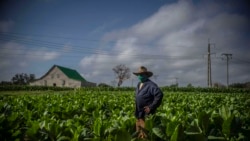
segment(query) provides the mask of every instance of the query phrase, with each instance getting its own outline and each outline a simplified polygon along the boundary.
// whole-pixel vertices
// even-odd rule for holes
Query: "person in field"
[[[146,135],[143,130],[144,127],[145,129],[145,117],[150,114],[154,114],[156,111],[156,110],[160,105],[162,101],[163,95],[163,94],[160,88],[153,82],[149,79],[153,74],[152,72],[148,71],[147,72],[147,68],[143,66],[140,66],[137,72],[133,72],[133,74],[137,76],[139,81],[139,82],[137,85],[135,93],[135,105],[136,109],[135,109],[136,125],[136,130],[139,134],[139,138],[144,138],[147,136]]]

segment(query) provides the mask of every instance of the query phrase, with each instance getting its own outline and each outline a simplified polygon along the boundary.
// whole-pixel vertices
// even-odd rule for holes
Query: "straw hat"
[[[138,75],[143,74],[148,75],[146,76],[150,77],[154,74],[152,72],[148,71],[147,72],[147,68],[143,66],[139,67],[139,68],[137,72],[133,72],[134,75]]]

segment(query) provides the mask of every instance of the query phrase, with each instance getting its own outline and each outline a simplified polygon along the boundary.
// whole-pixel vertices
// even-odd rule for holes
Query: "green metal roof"
[[[86,81],[77,71],[69,68],[67,68],[60,66],[56,65],[56,67],[58,67],[64,74],[70,78],[75,80]]]

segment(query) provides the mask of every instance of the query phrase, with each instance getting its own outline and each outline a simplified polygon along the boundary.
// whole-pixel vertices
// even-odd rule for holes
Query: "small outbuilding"
[[[68,68],[56,65],[54,65],[47,73],[40,78],[35,80],[34,81],[30,83],[30,85],[35,86],[49,86],[68,87],[75,88],[84,87],[92,87],[96,86],[96,83],[90,82],[89,82],[85,79],[75,70]]]

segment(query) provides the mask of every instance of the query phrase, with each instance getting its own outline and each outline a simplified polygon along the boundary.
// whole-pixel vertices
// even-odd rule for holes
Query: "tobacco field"
[[[64,92],[58,91],[39,91],[40,94],[32,94],[28,91],[20,95],[0,95],[0,139],[3,141],[85,141],[132,141],[141,140],[136,138],[134,110],[134,91],[130,90],[126,91],[117,91],[85,90],[78,89]],[[161,105],[158,109],[156,115],[151,115],[146,118],[146,126],[145,131],[147,135],[146,141],[208,141],[212,140],[227,141],[250,141],[250,94],[234,93],[235,92],[227,93],[183,92],[174,92],[164,91],[164,97]]]

